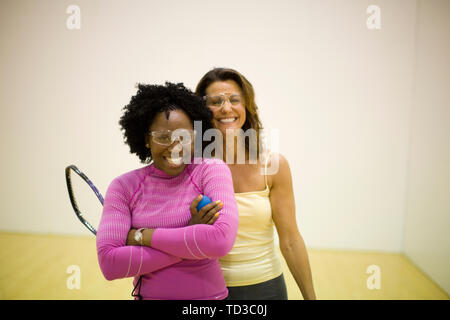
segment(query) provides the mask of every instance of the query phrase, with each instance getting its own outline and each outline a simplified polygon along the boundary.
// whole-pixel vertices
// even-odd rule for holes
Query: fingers
[[[196,209],[201,200],[203,196],[199,194],[192,202],[190,206],[190,211],[192,215],[189,225],[196,224],[213,224],[217,220],[219,216],[219,212],[223,207],[223,203],[219,200],[208,204],[204,206],[198,211]]]
[[[218,218],[220,214],[218,211],[206,224],[207,224],[211,225],[215,223],[215,222]]]
[[[202,218],[211,210],[221,204],[221,202],[220,200],[216,200],[218,201],[212,202],[202,207],[199,212],[199,217]]]
[[[191,204],[190,206],[190,210],[191,214],[196,214],[197,212],[196,208],[199,203],[201,200],[203,196],[201,194],[199,195],[195,198],[194,199]]]
[[[217,220],[219,213],[219,211],[223,208],[223,204],[220,200],[216,202],[215,202],[213,207],[206,213],[205,214],[202,219],[203,223],[208,224],[212,224]]]

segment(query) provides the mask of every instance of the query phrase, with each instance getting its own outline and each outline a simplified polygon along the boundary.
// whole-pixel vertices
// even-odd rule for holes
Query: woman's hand
[[[202,198],[202,195],[198,195],[193,201],[190,206],[191,218],[188,225],[203,224],[208,224],[212,225],[219,217],[219,212],[223,207],[223,203],[219,200],[208,204],[202,207],[198,212],[196,208]]]

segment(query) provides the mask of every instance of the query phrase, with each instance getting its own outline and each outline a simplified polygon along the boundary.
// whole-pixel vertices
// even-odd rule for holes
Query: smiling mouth
[[[183,163],[183,159],[182,157],[176,158],[164,157],[164,158],[168,163],[171,167],[178,167],[182,165]]]
[[[227,118],[224,118],[217,120],[221,123],[227,124],[235,122],[238,118],[236,117],[231,117]]]

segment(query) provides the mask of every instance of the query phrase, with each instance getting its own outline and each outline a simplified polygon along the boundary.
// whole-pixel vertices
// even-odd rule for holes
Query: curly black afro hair
[[[150,163],[152,159],[150,149],[146,148],[145,136],[156,115],[162,112],[166,112],[167,116],[170,111],[181,109],[188,115],[192,122],[197,121],[202,121],[202,132],[197,132],[203,137],[203,132],[213,127],[212,122],[212,113],[207,107],[203,99],[195,94],[181,83],[176,84],[167,82],[163,85],[155,85],[137,84],[138,90],[136,94],[131,99],[130,103],[123,108],[124,112],[119,122],[124,138],[124,142],[129,145],[130,153],[137,155],[142,163]],[[202,150],[206,147],[203,141]]]

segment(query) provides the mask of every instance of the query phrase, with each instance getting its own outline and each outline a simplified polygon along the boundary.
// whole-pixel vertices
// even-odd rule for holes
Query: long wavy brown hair
[[[257,149],[258,157],[261,150],[260,131],[263,128],[258,115],[258,108],[255,102],[255,93],[252,85],[242,74],[235,70],[228,68],[214,68],[205,74],[199,82],[196,88],[195,93],[203,98],[206,94],[206,89],[213,83],[217,81],[223,81],[232,80],[236,82],[242,91],[244,97],[246,113],[246,120],[242,128],[244,132],[251,128],[256,131],[257,135],[258,151]],[[249,141],[246,139],[245,146],[246,150],[249,151]]]

